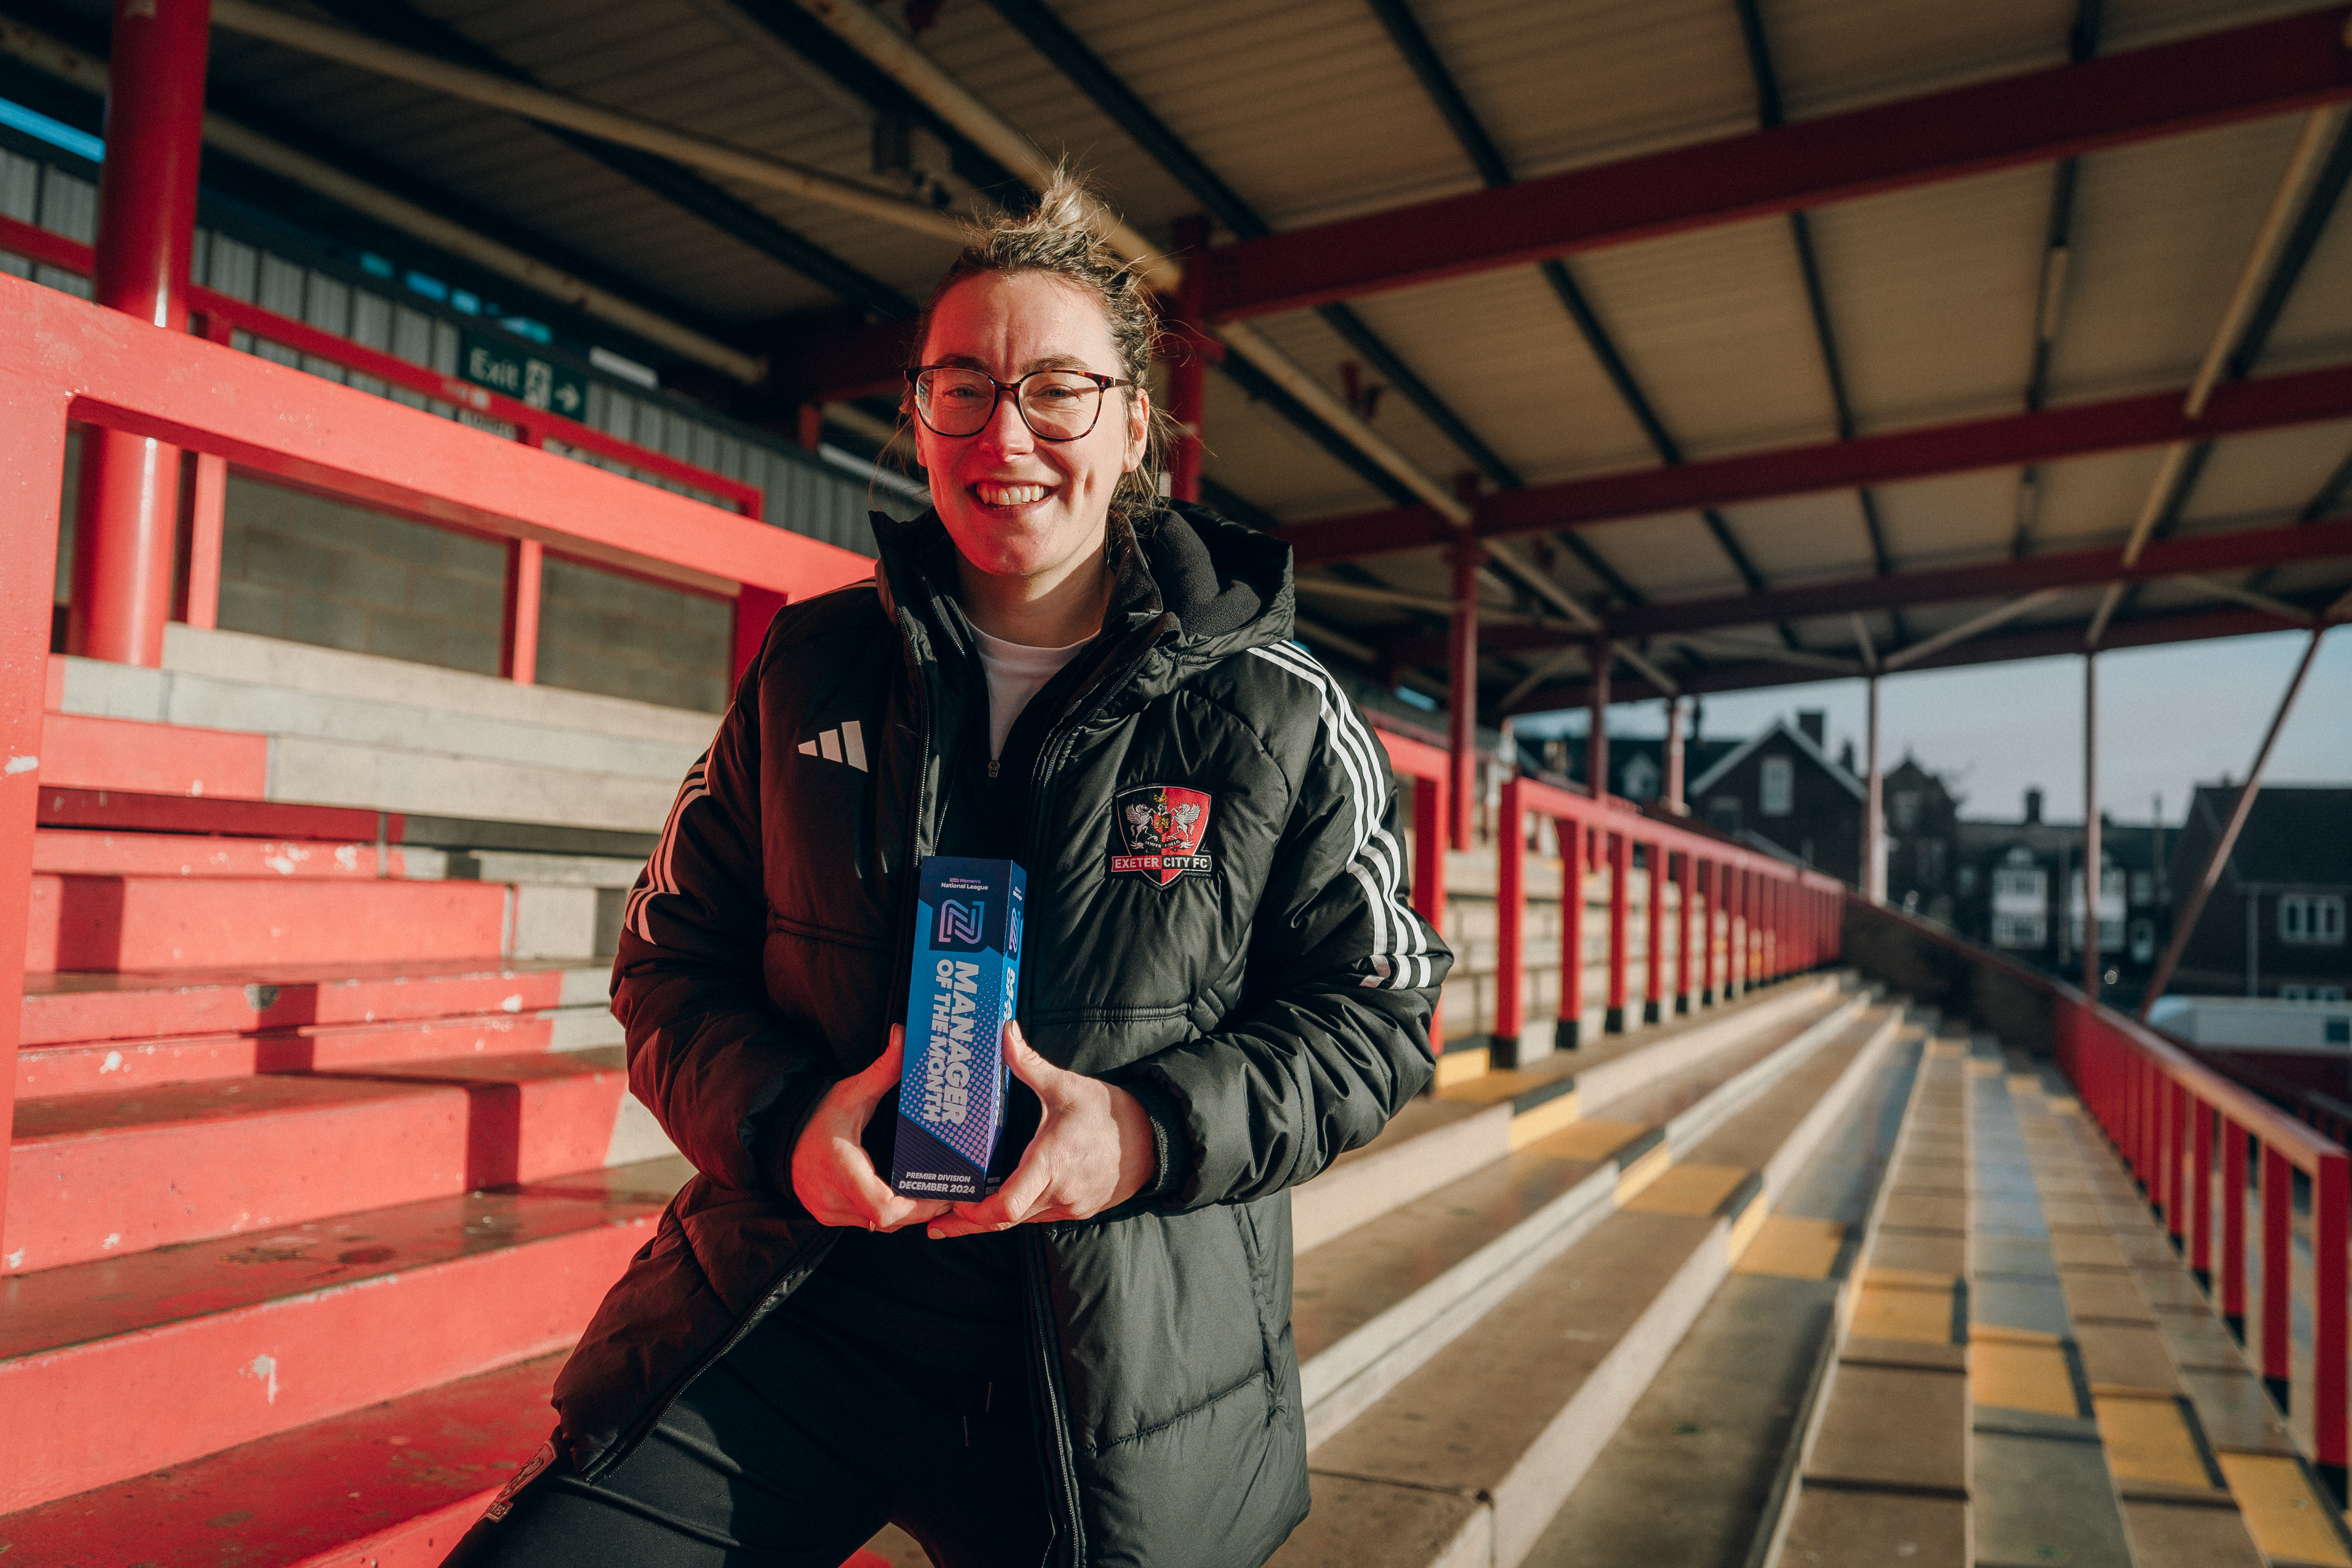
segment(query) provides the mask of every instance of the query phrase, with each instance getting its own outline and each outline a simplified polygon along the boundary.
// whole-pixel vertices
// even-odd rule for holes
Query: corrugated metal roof
[[[1276,230],[1478,188],[1476,170],[1376,16],[1361,0],[1212,0],[1179,6],[1052,0],[1053,14],[1213,171]],[[215,89],[318,132],[730,328],[756,351],[792,312],[837,305],[835,294],[527,121],[219,31],[212,62]],[[2041,164],[1844,201],[1809,215],[1825,308],[1856,429],[1865,434],[2021,411],[2032,378],[2055,172]],[[2081,159],[2045,397],[2056,405],[2182,385],[2204,353],[2303,121],[2292,115],[2137,143]],[[1717,0],[1425,0],[1415,11],[1433,47],[1517,177],[1531,177],[1753,129],[1759,98],[1734,7]],[[1664,427],[1691,459],[1836,438],[1830,375],[1787,219],[1772,216],[1580,254],[1567,267]],[[561,92],[844,175],[874,178],[872,108],[778,45],[751,47],[729,0],[403,0]],[[1505,464],[1533,484],[1652,465],[1654,446],[1546,281],[1517,267],[1361,298],[1355,312]],[[2064,62],[2074,0],[1773,0],[1763,16],[1784,113],[1796,121]],[[2132,450],[2042,465],[2029,490],[2015,466],[1880,486],[1870,496],[1897,572],[2121,542],[2146,503],[2159,455]],[[1141,233],[1160,237],[1202,203],[988,4],[952,0],[918,41],[935,61],[1044,149],[1073,157]],[[1216,374],[1209,378],[1206,475],[1263,512],[1288,521],[1386,506],[1381,490]],[[2169,526],[2180,535],[2285,523],[2311,505],[2352,444],[2341,421],[2220,442]],[[1861,496],[1852,490],[1724,508],[1724,521],[1770,586],[1869,577],[1877,568]],[[949,256],[944,242],[776,192],[715,181],[738,201],[903,295],[920,299]],[[1743,578],[1695,513],[1583,527],[1580,540],[1643,599],[1737,594]],[[2330,219],[2268,337],[2257,374],[2352,363],[2352,216]],[[2304,11],[2308,0],[2106,0],[2098,47],[2113,52]],[[1392,388],[1370,406],[1371,426],[1441,483],[1473,465],[1439,426]],[[1336,395],[1361,353],[1310,311],[1256,323],[1286,355]],[[1373,637],[1434,624],[1411,612],[1336,598],[1314,605],[1318,621]],[[1604,604],[1606,582],[1562,545],[1520,541],[1573,594]],[[1449,575],[1434,551],[1375,563],[1376,578],[1442,596]],[[2269,591],[2309,595],[2352,581],[2343,562],[2274,570]],[[1902,629],[1916,638],[1988,608],[1979,604],[1906,607]],[[1851,655],[1850,617],[1795,621],[1799,637]],[[2176,585],[2137,595],[2140,608],[2224,605]],[[2041,623],[2081,622],[2095,591],[2043,605]],[[1778,640],[1762,626],[1708,636],[1711,646]],[[1533,657],[1494,658],[1488,678],[1514,685]],[[1892,640],[1895,617],[1870,613],[1871,636]]]

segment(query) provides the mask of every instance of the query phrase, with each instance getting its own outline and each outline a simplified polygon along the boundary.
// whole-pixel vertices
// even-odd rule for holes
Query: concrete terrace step
[[[425,962],[499,955],[509,944],[509,890],[501,885],[456,882],[284,880],[167,877],[38,876],[32,877],[25,966],[29,972],[195,968],[253,964]]]
[[[1544,1136],[1479,1170],[1298,1258],[1295,1276],[1294,1334],[1299,1350],[1310,1447],[1330,1435],[1474,1323],[1480,1314],[1640,1191],[1701,1137],[1849,1026],[1865,1005],[1856,998],[1736,1041],[1604,1108],[1606,1114]]]
[[[1791,1183],[1733,1269],[1525,1560],[1528,1568],[1749,1568],[1772,1538],[1811,1403],[1858,1273],[1859,1242],[1874,1210],[1916,1070],[1922,1031],[1907,1023],[1839,1123]]]
[[[351,1211],[435,1197],[668,1152],[667,1140],[626,1089],[619,1048],[380,1066],[364,1075],[278,1074],[23,1101],[16,1106],[5,1232],[0,1232],[0,1273],[43,1269],[213,1237],[245,1234]]]
[[[1313,1511],[1273,1561],[1286,1565],[1482,1564],[1507,1568],[1525,1554],[1760,1226],[1770,1200],[1820,1145],[1894,1042],[1898,1019],[1885,1010],[1850,1024],[1836,1038],[1808,1052],[1776,1082],[1695,1145],[1682,1164],[1654,1163],[1645,1184],[1637,1171],[1612,1213],[1492,1305],[1473,1333],[1456,1339],[1316,1448]]]
[[[674,1157],[268,1228],[259,1233],[17,1276],[0,1285],[0,1402],[12,1415],[0,1427],[0,1510],[29,1508],[549,1352],[572,1340],[690,1168]],[[551,1422],[542,1403],[530,1442],[534,1447]],[[158,1409],[152,1394],[166,1387],[172,1399]]]
[[[174,626],[166,632],[163,668],[152,670],[71,658],[52,660],[52,707],[64,714],[235,731],[264,749],[267,785],[255,797],[466,816],[490,800],[518,821],[641,831],[657,830],[684,771],[709,741],[718,716],[535,686],[269,638]],[[117,772],[89,781],[51,775],[45,765],[44,783],[90,783],[119,789],[147,787]]]
[[[1792,980],[1668,1027],[1610,1037],[1585,1051],[1558,1056],[1531,1069],[1489,1073],[1405,1108],[1370,1144],[1348,1153],[1293,1195],[1295,1250],[1303,1253],[1507,1155],[1512,1150],[1572,1123],[1585,1106],[1614,1099],[1727,1045],[1806,1011],[1828,1006],[1838,983],[1820,975]]]

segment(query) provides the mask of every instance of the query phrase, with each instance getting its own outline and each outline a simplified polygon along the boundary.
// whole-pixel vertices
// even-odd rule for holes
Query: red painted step
[[[46,776],[37,797],[37,822],[43,827],[202,835],[221,835],[333,841],[400,843],[404,837],[404,816],[358,808],[152,794],[122,788],[81,789],[55,786]]]
[[[604,969],[500,963],[494,961],[447,964],[393,963],[334,965],[273,964],[214,973],[150,972],[38,973],[28,976],[21,1017],[21,1042],[27,1047],[290,1029],[313,1025],[346,1025],[476,1014],[526,1014],[604,994]]]
[[[14,1278],[0,1285],[0,1511],[27,1508],[551,1351],[572,1341],[691,1167],[676,1157],[490,1192],[452,1196]]]
[[[35,834],[34,871],[72,875],[200,878],[323,879],[355,880],[407,877],[410,853],[398,847],[359,842],[44,828]]]
[[[553,1019],[546,1013],[500,1014],[349,1025],[313,1025],[295,1029],[132,1040],[112,1040],[19,1049],[16,1095],[26,1099],[112,1092],[150,1086],[292,1071],[339,1071],[547,1051],[554,1039]]]
[[[504,885],[459,881],[371,880],[362,882],[157,877],[71,877],[33,876],[26,963],[28,971],[196,968],[267,963],[338,963],[374,961],[425,962],[500,953],[509,894]]]
[[[545,1440],[553,1424],[548,1397],[563,1356],[552,1354],[277,1436],[0,1518],[0,1562],[17,1558],[49,1568],[113,1568],[134,1562],[156,1568],[436,1568],[505,1481]]]
[[[0,1274],[46,1268],[211,1237],[239,1235],[338,1214],[410,1202],[602,1164],[626,1085],[618,1049],[503,1058],[358,1076],[284,1074],[18,1102],[16,1111],[5,1231],[0,1231]]]
[[[43,785],[130,791],[183,796],[219,796],[259,800],[268,795],[269,741],[266,735],[52,712],[45,713],[38,777]]]

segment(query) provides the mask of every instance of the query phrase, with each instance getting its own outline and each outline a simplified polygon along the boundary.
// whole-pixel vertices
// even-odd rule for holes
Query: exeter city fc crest
[[[1213,799],[1207,793],[1178,786],[1150,784],[1125,790],[1115,797],[1113,806],[1117,837],[1126,852],[1113,852],[1110,868],[1113,874],[1136,874],[1163,888],[1186,873],[1207,874],[1212,869],[1213,857],[1199,852],[1206,833]]]

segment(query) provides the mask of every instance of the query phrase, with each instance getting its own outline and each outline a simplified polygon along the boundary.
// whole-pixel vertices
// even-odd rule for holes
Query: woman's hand
[[[1141,1191],[1158,1174],[1152,1125],[1139,1100],[1121,1088],[1056,1067],[1027,1047],[1015,1023],[1003,1027],[1003,1053],[1013,1074],[1035,1092],[1044,1107],[1042,1120],[1019,1164],[996,1193],[978,1203],[950,1205],[947,1215],[930,1222],[928,1236],[941,1239],[1002,1230],[1031,1221],[1082,1220],[1115,1207]]]
[[[877,1104],[900,1081],[904,1027],[893,1025],[885,1052],[863,1072],[836,1082],[819,1102],[794,1144],[790,1169],[792,1190],[819,1224],[872,1231],[892,1231],[946,1214],[950,1206],[941,1201],[908,1199],[895,1193],[878,1175],[860,1140]]]

